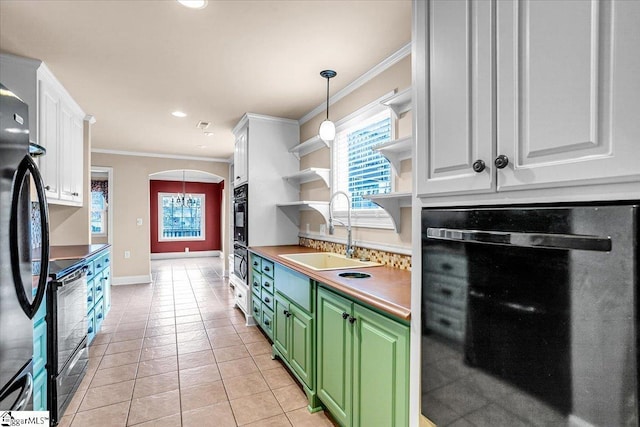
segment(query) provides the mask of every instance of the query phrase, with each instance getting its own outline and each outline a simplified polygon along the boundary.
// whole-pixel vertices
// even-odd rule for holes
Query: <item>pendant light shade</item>
[[[321,124],[319,131],[319,136],[323,141],[327,142],[332,142],[335,138],[336,133],[335,124],[329,120],[329,80],[337,75],[336,71],[330,70],[324,70],[319,73],[322,77],[327,79],[327,86],[326,109],[326,118]]]

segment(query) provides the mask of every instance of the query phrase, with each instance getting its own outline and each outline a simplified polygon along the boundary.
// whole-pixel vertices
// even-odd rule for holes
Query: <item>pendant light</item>
[[[182,175],[183,175],[182,188],[182,195],[177,197],[175,201],[173,203],[178,206],[190,207],[194,204],[195,200],[192,199],[191,194],[189,194],[188,198],[186,195],[186,186],[185,171],[184,169]]]
[[[324,70],[319,73],[322,77],[327,79],[326,118],[320,125],[319,134],[320,138],[327,143],[332,142],[335,138],[336,131],[335,126],[333,122],[329,120],[329,80],[337,75],[336,71],[330,70]]]

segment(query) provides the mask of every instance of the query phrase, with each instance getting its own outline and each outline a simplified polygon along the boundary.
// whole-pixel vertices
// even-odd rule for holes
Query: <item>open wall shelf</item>
[[[392,110],[394,114],[396,119],[408,111],[412,109],[412,89],[411,87],[394,94],[382,100],[380,103],[388,107]]]
[[[282,178],[293,184],[297,184],[297,185],[318,180],[322,180],[328,188],[330,186],[329,179],[330,169],[326,168],[318,168],[312,167],[300,171],[291,175]]]
[[[391,193],[376,195],[367,195],[362,197],[370,200],[375,203],[387,212],[390,216],[394,224],[395,230],[398,234],[400,232],[401,220],[401,207],[411,207],[411,200],[412,194],[408,192],[404,193]]]
[[[324,222],[328,224],[329,218],[329,202],[325,201],[299,201],[295,202],[291,202],[278,204],[276,206],[284,212],[293,223],[299,226],[300,222],[300,215],[299,217],[300,210],[315,210],[324,218]]]
[[[388,159],[396,175],[400,175],[400,167],[401,161],[412,157],[413,141],[413,136],[409,136],[403,138],[382,143],[375,146],[372,149],[381,153],[384,157]]]
[[[310,153],[318,150],[324,147],[329,147],[329,144],[321,139],[318,135],[313,137],[289,149],[289,152],[293,154],[297,159]]]

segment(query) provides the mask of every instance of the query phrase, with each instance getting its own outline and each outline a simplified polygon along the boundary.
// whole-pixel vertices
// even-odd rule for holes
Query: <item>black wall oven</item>
[[[234,272],[235,276],[242,280],[243,284],[247,282],[248,270],[248,250],[246,247],[239,244],[234,244]]]
[[[248,244],[248,206],[247,202],[248,194],[248,185],[246,184],[234,189],[234,243],[240,244],[246,247]]]
[[[589,426],[638,426],[638,205],[462,209],[424,209],[422,215],[422,368],[421,381],[423,414],[440,427],[456,423],[502,427],[518,425]]]

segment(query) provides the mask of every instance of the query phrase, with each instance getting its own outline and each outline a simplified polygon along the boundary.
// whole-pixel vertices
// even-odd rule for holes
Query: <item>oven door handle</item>
[[[427,228],[427,238],[431,239],[453,241],[503,245],[521,247],[572,250],[581,250],[606,252],[611,251],[612,245],[611,238],[588,235],[578,235],[543,233],[507,232],[474,230],[443,228],[430,228]]]
[[[243,280],[246,279],[247,275],[247,268],[246,263],[247,265],[246,258],[244,257],[241,258],[240,267],[240,271]],[[244,263],[244,267],[243,269],[243,265]]]

